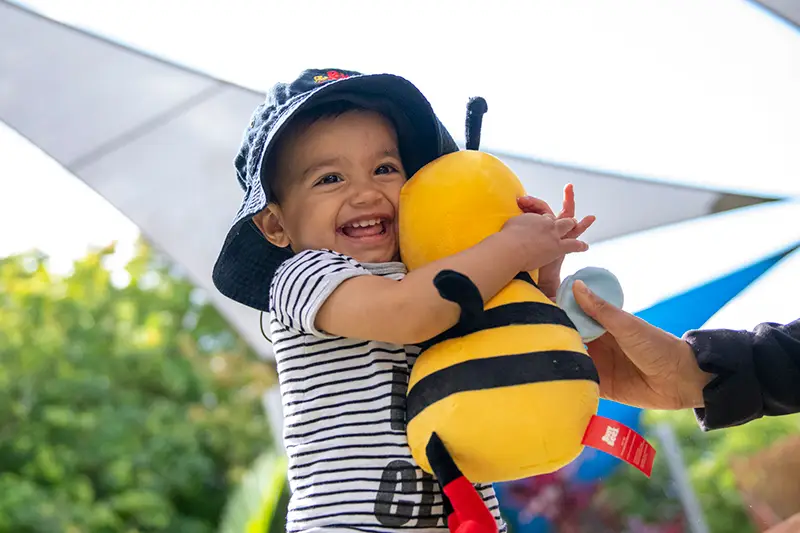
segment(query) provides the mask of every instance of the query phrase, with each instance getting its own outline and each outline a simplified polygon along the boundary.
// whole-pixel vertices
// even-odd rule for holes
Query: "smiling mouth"
[[[386,234],[389,221],[384,218],[372,218],[374,219],[362,220],[346,224],[338,229],[339,231],[349,238],[363,238],[374,237]]]

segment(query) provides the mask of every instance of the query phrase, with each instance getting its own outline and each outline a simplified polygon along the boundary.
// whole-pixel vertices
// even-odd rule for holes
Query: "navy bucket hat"
[[[252,220],[253,215],[263,210],[270,201],[269,175],[262,178],[262,168],[281,133],[298,113],[307,111],[321,104],[344,101],[378,111],[390,119],[397,132],[400,153],[409,176],[438,157],[458,150],[457,145],[436,116],[429,102],[413,84],[401,77],[389,74],[366,75],[353,71],[334,69],[305,70],[292,83],[279,83],[268,92],[265,102],[258,106],[244,135],[241,147],[234,163],[239,184],[244,191],[243,201],[223,244],[212,273],[213,283],[222,294],[240,303],[262,311],[268,311],[270,283],[279,265],[294,254],[290,249],[274,246],[261,233]]]

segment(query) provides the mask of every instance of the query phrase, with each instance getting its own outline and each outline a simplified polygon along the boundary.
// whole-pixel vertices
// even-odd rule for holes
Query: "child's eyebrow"
[[[304,170],[301,176],[306,177],[313,174],[320,170],[325,168],[339,166],[343,164],[343,159],[340,157],[330,157],[313,163]],[[400,159],[399,150],[395,147],[379,149],[376,153],[376,158],[391,157],[398,159]]]
[[[399,150],[395,147],[390,148],[385,148],[377,153],[379,157],[392,157],[400,159]]]
[[[322,169],[328,167],[336,166],[342,163],[342,159],[339,157],[332,157],[320,161],[316,161],[306,168],[301,175],[305,177]]]

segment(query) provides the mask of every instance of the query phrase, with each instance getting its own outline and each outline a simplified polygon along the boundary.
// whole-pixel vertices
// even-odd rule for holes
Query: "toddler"
[[[538,199],[520,198],[520,207],[529,212],[513,218],[497,233],[470,249],[409,273],[400,261],[397,230],[399,194],[407,178],[437,157],[459,150],[423,96],[410,82],[391,74],[367,75],[341,70],[308,70],[292,83],[276,85],[254,115],[235,163],[245,198],[214,268],[214,282],[223,294],[243,304],[268,312],[285,416],[285,443],[289,459],[290,504],[286,532],[386,532],[411,529],[422,533],[448,530],[442,493],[434,478],[422,472],[412,459],[405,434],[405,398],[409,373],[419,351],[415,345],[449,329],[459,320],[459,306],[440,297],[432,281],[443,268],[462,272],[474,282],[486,302],[520,272],[542,268],[542,275],[556,278],[564,254],[586,250],[586,244],[576,239],[594,219],[576,223],[571,188],[565,198],[565,211],[557,218]],[[502,533],[505,529],[491,485],[476,485]]]

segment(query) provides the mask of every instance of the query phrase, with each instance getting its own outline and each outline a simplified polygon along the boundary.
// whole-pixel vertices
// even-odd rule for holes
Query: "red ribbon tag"
[[[591,419],[584,436],[582,444],[600,450],[618,458],[632,465],[650,477],[656,452],[652,445],[646,441],[643,437],[630,428],[614,420],[596,415]]]

